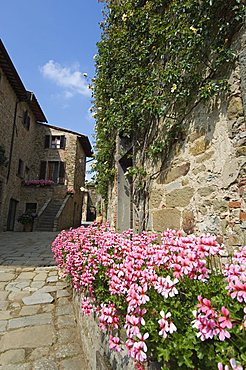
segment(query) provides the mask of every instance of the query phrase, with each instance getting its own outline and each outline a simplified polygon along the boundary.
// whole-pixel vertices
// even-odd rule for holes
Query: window
[[[65,180],[65,164],[64,162],[56,161],[41,161],[40,168],[40,174],[39,178],[41,179],[50,180],[54,181],[55,183],[64,184]]]
[[[29,130],[30,126],[30,117],[27,110],[24,112],[23,119],[23,124],[26,129]]]
[[[34,213],[35,214],[37,210],[37,203],[26,203],[26,206],[25,213],[30,213],[30,214]]]
[[[63,135],[58,136],[54,136],[46,135],[45,138],[45,148],[58,149],[65,149],[65,136]]]
[[[17,174],[19,177],[23,177],[24,167],[24,162],[20,159],[19,158],[18,169]]]

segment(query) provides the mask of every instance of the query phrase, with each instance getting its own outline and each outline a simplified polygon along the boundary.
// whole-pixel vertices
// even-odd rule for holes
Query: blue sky
[[[1,3],[0,22],[0,36],[26,88],[34,92],[50,124],[56,125],[83,133],[89,136],[91,142],[94,142],[92,137],[94,122],[88,111],[91,104],[90,90],[87,88],[89,81],[82,74],[87,73],[89,79],[95,75],[93,56],[97,53],[96,42],[100,40],[100,29],[99,24],[102,19],[102,4],[96,0],[73,0],[69,1],[61,0],[8,0]]]

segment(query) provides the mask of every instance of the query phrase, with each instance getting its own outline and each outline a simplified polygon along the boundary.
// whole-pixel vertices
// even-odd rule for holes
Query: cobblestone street
[[[57,233],[35,232],[33,233],[0,233],[0,370],[7,370],[89,370],[81,348],[79,335],[76,323],[72,301],[72,293],[66,282],[59,277],[57,269],[54,265],[53,257],[49,246]]]

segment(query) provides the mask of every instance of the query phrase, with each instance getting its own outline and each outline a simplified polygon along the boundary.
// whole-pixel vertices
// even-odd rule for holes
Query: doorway
[[[11,197],[9,205],[9,209],[7,223],[7,231],[14,231],[15,221],[16,215],[16,211],[18,203],[19,202],[12,198]]]

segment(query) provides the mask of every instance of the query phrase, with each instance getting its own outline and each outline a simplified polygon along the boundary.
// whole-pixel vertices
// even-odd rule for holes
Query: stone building
[[[219,241],[225,243],[229,250],[246,243],[246,107],[246,35],[244,27],[236,36],[231,46],[238,57],[235,64],[228,73],[227,77],[230,87],[229,95],[222,95],[206,103],[199,103],[185,119],[184,126],[188,128],[187,136],[173,145],[169,158],[164,162],[160,158],[154,163],[148,160],[144,163],[146,174],[144,179],[149,185],[140,208],[136,208],[133,197],[135,182],[127,173],[127,169],[132,166],[132,153],[135,149],[134,142],[124,142],[125,139],[118,137],[116,145],[115,167],[116,171],[114,182],[109,189],[109,195],[107,216],[110,222],[120,231],[130,227],[136,230],[141,219],[145,218],[145,228],[161,233],[166,228],[181,229],[188,233],[209,233],[217,235]],[[159,122],[157,132],[161,133],[163,129],[163,122]],[[137,159],[138,153],[134,153]]]
[[[26,90],[1,40],[0,41],[0,158],[4,158],[0,162],[0,230],[11,230],[20,231],[24,227],[17,220],[26,211],[37,215],[33,227],[38,230],[53,230],[80,225],[83,194],[79,188],[84,185],[86,157],[92,155],[91,146],[87,137],[79,133],[47,124],[47,120],[34,94]],[[36,180],[51,180],[45,182]]]
[[[96,184],[92,181],[91,182],[87,182],[84,189],[84,198],[82,214],[82,223],[92,222],[96,220],[97,212],[101,211],[102,205],[102,200],[100,195],[97,190]]]

